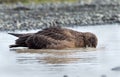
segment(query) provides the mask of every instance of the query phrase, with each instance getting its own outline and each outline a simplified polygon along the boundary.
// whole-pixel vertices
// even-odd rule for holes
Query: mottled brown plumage
[[[19,38],[16,41],[15,45],[10,45],[10,48],[15,47],[27,47],[31,49],[57,49],[72,48],[88,47],[92,47],[96,48],[97,44],[97,38],[93,33],[87,32],[80,32],[65,28],[57,27],[49,27],[37,32],[37,33],[20,34],[8,33],[15,36]]]

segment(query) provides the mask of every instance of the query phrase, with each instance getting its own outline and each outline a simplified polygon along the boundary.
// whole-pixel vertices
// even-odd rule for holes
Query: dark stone
[[[107,77],[107,76],[103,74],[103,75],[100,76],[102,77]]]
[[[64,75],[63,77],[68,77],[68,75]]]
[[[120,67],[115,67],[110,70],[114,71],[120,71]]]
[[[12,9],[16,11],[25,10],[32,10],[30,8],[21,6],[22,7],[16,7]]]

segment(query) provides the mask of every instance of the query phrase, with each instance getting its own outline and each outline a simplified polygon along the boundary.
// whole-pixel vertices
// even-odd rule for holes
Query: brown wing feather
[[[58,43],[57,40],[53,39],[50,37],[42,35],[34,35],[30,37],[29,37],[26,42],[29,48],[39,49],[43,49],[48,47],[50,45],[56,45]]]
[[[51,28],[46,28],[41,31],[39,31],[35,34],[42,34],[43,35],[47,33],[55,33],[60,34],[64,34],[64,29],[60,27],[49,27]]]
[[[59,49],[68,48],[75,47],[74,41],[62,40],[56,40],[50,37],[42,35],[34,35],[30,37],[29,37],[27,41],[26,40],[27,46],[31,49]]]
[[[25,34],[21,34],[13,33],[8,33],[8,34],[18,37],[23,36]]]
[[[28,37],[32,36],[28,34],[29,35],[25,34],[27,35],[20,36],[16,41],[16,44],[22,47],[27,47],[27,44],[25,42],[28,38]]]
[[[73,34],[72,36],[68,29],[63,28],[59,27],[61,28],[57,27],[49,27],[51,28],[43,29],[43,30],[36,33],[37,34],[44,35],[52,38],[56,40],[65,40],[71,38],[73,38]]]

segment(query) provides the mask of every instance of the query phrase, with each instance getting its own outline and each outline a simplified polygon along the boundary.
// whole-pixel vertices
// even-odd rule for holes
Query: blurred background
[[[30,2],[40,3],[53,2],[78,2],[82,4],[119,4],[120,2],[120,0],[0,0],[0,3],[15,3],[19,2],[26,3],[32,3]]]

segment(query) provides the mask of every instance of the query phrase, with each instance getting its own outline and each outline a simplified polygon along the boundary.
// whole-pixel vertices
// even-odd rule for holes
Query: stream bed
[[[83,26],[67,27],[78,31],[85,32],[91,32],[95,34],[98,38],[98,45],[96,49],[94,48],[80,48],[74,49],[58,50],[48,49],[36,50],[24,48],[14,48],[10,49],[8,45],[13,44],[16,38],[17,37],[12,36],[7,34],[7,32],[1,32],[0,35],[0,77],[120,77],[120,60],[119,62],[120,56],[120,26],[117,24],[113,24],[115,25],[105,25],[87,26]],[[31,31],[16,31],[19,33],[26,32],[35,32],[39,30],[33,30]]]

